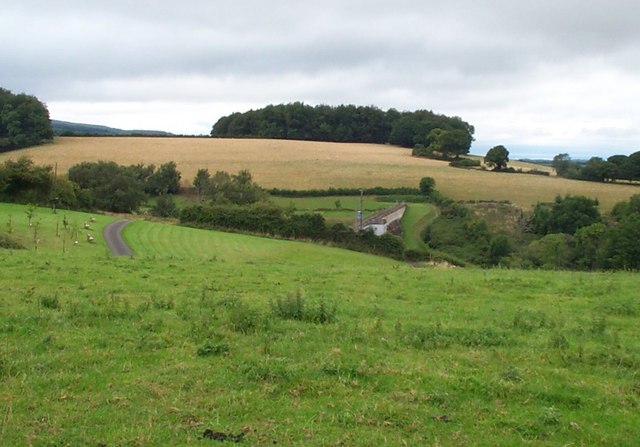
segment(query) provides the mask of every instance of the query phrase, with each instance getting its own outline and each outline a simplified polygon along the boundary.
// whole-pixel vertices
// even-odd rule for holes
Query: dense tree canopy
[[[499,145],[494,147],[489,150],[484,158],[484,162],[488,165],[496,170],[504,169],[509,161],[509,152],[503,145]]]
[[[558,176],[574,179],[600,182],[621,180],[628,181],[636,181],[640,180],[640,151],[628,155],[614,155],[609,157],[605,160],[600,157],[593,157],[585,162],[580,162],[572,160],[570,156],[565,153],[556,155],[553,159],[552,166],[555,170]]]
[[[598,201],[581,196],[568,196],[566,197],[557,197],[555,201],[552,205],[542,204],[537,204],[534,210],[532,225],[535,233],[543,235],[551,233],[559,233],[574,234],[577,229],[599,222],[601,218],[598,208]]]
[[[220,118],[212,128],[211,135],[215,137],[252,137],[328,141],[337,142],[388,143],[405,147],[414,147],[417,143],[427,147],[432,144],[436,145],[433,149],[456,155],[467,153],[473,139],[474,128],[459,117],[450,117],[425,110],[420,110],[413,112],[400,112],[392,108],[385,112],[373,106],[366,107],[351,105],[343,105],[335,107],[323,105],[313,107],[299,102],[289,104],[271,105],[264,108],[243,113],[236,113]]]
[[[36,97],[24,94],[15,95],[8,90],[0,88],[0,152],[36,145],[53,138],[53,133],[48,111],[45,105],[39,101]]]
[[[52,183],[52,166],[36,166],[30,158],[22,157],[17,160],[6,160],[0,167],[0,201],[9,202],[46,204],[51,199]]]

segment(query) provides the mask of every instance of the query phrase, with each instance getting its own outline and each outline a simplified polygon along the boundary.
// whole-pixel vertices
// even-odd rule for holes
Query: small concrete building
[[[366,219],[362,222],[361,229],[366,230],[371,229],[375,235],[380,236],[386,234],[391,225],[399,223],[406,210],[406,204],[402,203],[386,209]]]

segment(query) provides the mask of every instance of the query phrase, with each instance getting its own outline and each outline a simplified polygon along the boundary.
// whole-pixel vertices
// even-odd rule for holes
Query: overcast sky
[[[152,129],[191,134],[208,134],[214,122],[224,114],[299,100],[309,104],[357,104],[404,110],[426,109],[461,117],[475,126],[477,136],[471,152],[483,155],[492,146],[503,143],[514,157],[550,157],[564,151],[576,158],[594,155],[628,154],[640,150],[640,30],[637,0],[484,0],[362,0],[266,1],[254,0],[107,0],[0,0],[0,87],[35,95],[46,103],[53,119],[106,125],[128,129]]]

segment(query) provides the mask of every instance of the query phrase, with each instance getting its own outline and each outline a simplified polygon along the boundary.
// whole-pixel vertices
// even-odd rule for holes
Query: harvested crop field
[[[212,173],[218,170],[234,172],[248,168],[261,186],[296,189],[327,188],[332,187],[417,186],[421,177],[430,176],[436,179],[438,189],[450,197],[461,200],[508,200],[519,206],[527,208],[540,201],[551,201],[558,195],[582,195],[599,200],[604,211],[610,210],[614,204],[640,192],[637,186],[582,182],[552,177],[510,174],[452,168],[445,162],[412,157],[410,150],[388,145],[331,143],[300,141],[247,139],[108,137],[59,137],[54,144],[1,154],[0,161],[26,155],[39,164],[58,164],[58,172],[64,172],[71,166],[84,161],[112,160],[120,164],[160,164],[170,161],[176,161],[185,185],[190,184],[198,168],[208,168]],[[535,165],[529,165],[538,169],[544,169]]]

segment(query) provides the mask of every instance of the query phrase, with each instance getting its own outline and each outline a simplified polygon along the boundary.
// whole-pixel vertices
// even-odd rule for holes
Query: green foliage
[[[171,194],[176,194],[180,192],[180,181],[181,175],[175,162],[171,161],[162,165],[146,179],[145,186],[145,192],[153,196],[157,196]]]
[[[494,168],[494,170],[501,170],[507,167],[507,163],[509,162],[509,152],[503,145],[499,145],[490,149],[487,153],[484,158],[484,162],[489,166]]]
[[[313,107],[299,102],[289,104],[271,105],[264,108],[243,113],[236,113],[220,118],[212,128],[211,135],[218,137],[253,137],[341,142],[388,143],[410,148],[417,144],[428,146],[435,140],[441,150],[452,153],[467,153],[475,128],[457,117],[449,117],[424,110],[412,112],[399,112],[394,109],[383,111],[375,107],[357,107],[353,105],[343,105],[336,107],[321,105]],[[435,128],[446,134],[438,137],[431,133]]]
[[[221,356],[228,355],[230,350],[229,344],[225,342],[208,342],[197,348],[197,356],[201,357],[216,356]]]
[[[478,160],[471,159],[467,158],[457,158],[453,160],[448,164],[452,167],[461,168],[475,168],[480,166],[481,162]]]
[[[566,153],[555,155],[552,162],[552,166],[556,172],[558,176],[564,177],[568,176],[569,173],[573,166],[570,155]]]
[[[473,132],[471,132],[467,129],[444,129],[436,128],[431,131],[428,138],[430,142],[428,149],[431,152],[438,152],[445,155],[447,157],[453,157],[457,158],[468,153],[472,142],[473,142]]]
[[[568,154],[559,154],[554,157],[552,164],[558,176],[575,179],[600,182],[622,180],[631,181],[636,180],[640,180],[640,151],[628,155],[614,155],[605,160],[600,157],[592,157],[585,163],[573,162]]]
[[[231,175],[224,171],[219,171],[209,178],[204,187],[204,195],[209,197],[212,204],[222,205],[226,204],[245,205],[251,204],[262,201],[266,198],[266,194],[264,190],[252,180],[252,174],[247,170],[241,170],[236,175]],[[202,181],[204,180],[205,173],[201,173]]]
[[[154,169],[145,170],[140,165],[127,167],[120,166],[113,162],[98,161],[100,162],[84,162],[71,167],[68,172],[69,179],[78,185],[82,193],[82,199],[80,205],[85,208],[95,208],[108,211],[129,213],[135,211],[147,199],[144,190],[144,176]]]
[[[321,215],[316,213],[290,214],[284,209],[270,204],[257,204],[249,207],[229,206],[194,206],[184,208],[180,214],[180,224],[195,226],[202,228],[218,229],[248,232],[286,238],[311,240],[319,242],[328,242],[348,249],[367,252],[401,259],[404,251],[404,245],[401,239],[396,236],[389,234],[377,236],[370,231],[362,231],[357,233],[341,224],[328,227]]]
[[[378,187],[358,189],[360,188],[330,188],[326,190],[315,189],[311,190],[291,190],[275,188],[268,190],[269,195],[294,198],[297,197],[314,197],[337,196],[358,196],[362,193],[369,196],[409,195],[420,195],[421,191],[417,188],[405,187],[388,188]]]
[[[199,168],[193,181],[193,184],[196,191],[198,202],[201,202],[203,196],[208,186],[211,175],[207,169]]]
[[[420,179],[419,185],[420,193],[423,195],[430,195],[433,191],[435,189],[436,181],[431,177],[424,177]]]
[[[540,203],[535,206],[532,219],[533,231],[538,234],[544,235],[552,233],[559,233],[574,234],[577,229],[599,222],[601,218],[598,208],[598,201],[581,196],[568,196],[564,197],[557,196],[553,205],[543,204]]]
[[[451,202],[441,204],[441,214],[426,230],[424,239],[430,248],[436,250],[447,253],[463,261],[478,265],[487,266],[494,265],[495,258],[491,258],[490,247],[492,236],[485,222],[474,217],[467,208],[462,205]],[[502,253],[495,252],[495,257]]]
[[[154,216],[161,217],[178,217],[179,211],[172,195],[161,195],[157,197],[155,205],[151,208],[151,212]]]
[[[510,255],[513,250],[511,242],[509,238],[503,235],[499,235],[492,238],[490,242],[488,260],[488,265],[496,265],[500,264],[502,260]]]
[[[8,90],[0,88],[0,152],[41,144],[53,138],[53,132],[49,118],[49,113],[45,105],[34,96],[23,94],[14,94]]]
[[[22,156],[17,160],[6,160],[0,167],[0,201],[8,202],[45,204],[49,202],[52,186],[52,166],[36,166],[30,158]]]
[[[15,240],[8,235],[6,234],[0,233],[0,249],[6,249],[21,250],[26,248],[19,242]]]
[[[549,269],[568,269],[573,265],[574,257],[574,248],[573,239],[569,234],[555,233],[545,235],[540,239],[533,242],[529,245],[527,252],[527,256],[534,266]]]
[[[279,298],[271,302],[271,310],[274,315],[280,318],[285,319],[309,322],[320,324],[334,323],[336,319],[337,307],[335,304],[329,304],[325,299],[321,299],[314,303],[310,303],[304,297],[301,290],[298,289],[295,293],[289,293],[283,298]]]
[[[249,304],[242,300],[235,300],[228,308],[228,322],[230,327],[233,331],[245,334],[254,333],[259,330],[264,318],[256,307]]]

